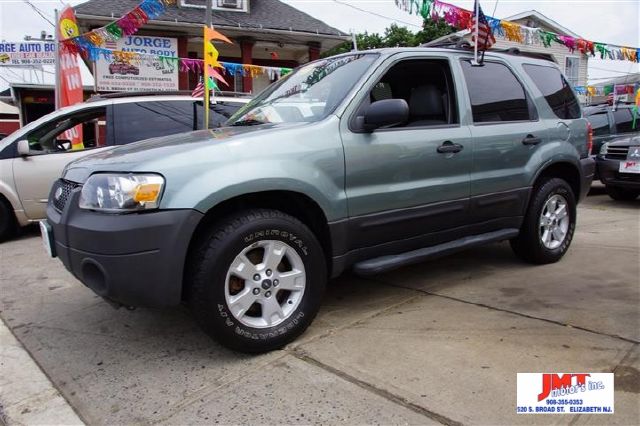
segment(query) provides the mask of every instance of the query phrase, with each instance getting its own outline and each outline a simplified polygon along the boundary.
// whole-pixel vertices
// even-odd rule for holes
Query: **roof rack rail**
[[[85,102],[92,102],[107,99],[112,99],[147,96],[191,96],[193,91],[187,90],[179,90],[177,91],[147,91],[125,92],[117,92],[94,95]],[[243,98],[250,98],[252,94],[240,92],[222,91],[215,93],[219,96],[223,96]]]
[[[473,45],[467,40],[459,36],[453,36],[448,39],[438,42],[428,42],[420,45],[420,47],[437,48],[445,48],[461,50],[473,50]],[[552,54],[523,51],[516,47],[514,47],[501,49],[493,48],[488,49],[487,52],[494,53],[500,53],[518,56],[522,56],[555,62]]]

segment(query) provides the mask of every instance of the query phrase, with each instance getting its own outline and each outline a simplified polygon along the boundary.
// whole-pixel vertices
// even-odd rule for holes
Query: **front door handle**
[[[526,145],[536,145],[540,143],[542,141],[541,138],[535,137],[534,135],[530,134],[528,134],[522,141],[523,144]]]
[[[440,153],[457,153],[463,150],[463,146],[459,144],[453,143],[450,141],[445,141],[437,148],[437,152]]]

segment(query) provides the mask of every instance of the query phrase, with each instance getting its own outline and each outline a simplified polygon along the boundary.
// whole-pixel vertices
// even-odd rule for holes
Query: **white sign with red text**
[[[124,37],[114,42],[106,42],[105,48],[112,50],[139,53],[141,58],[128,61],[119,60],[112,55],[108,61],[102,55],[96,64],[97,70],[96,75],[98,91],[173,91],[178,90],[178,79],[179,65],[178,61],[160,60],[157,56],[178,57],[178,43],[176,38],[133,35]]]
[[[517,373],[517,414],[577,414],[583,413],[594,414],[614,414],[614,377],[613,373]]]

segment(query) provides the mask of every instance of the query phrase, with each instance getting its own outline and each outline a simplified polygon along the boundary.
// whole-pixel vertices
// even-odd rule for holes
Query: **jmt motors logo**
[[[517,414],[569,414],[586,413],[609,414],[614,412],[614,382],[613,373],[517,373]]]
[[[551,395],[555,397],[560,395],[565,396],[567,392],[576,393],[580,391],[584,392],[586,389],[586,377],[590,377],[590,374],[566,374],[562,375],[554,374],[542,374],[542,391],[538,396],[538,401],[542,401]]]

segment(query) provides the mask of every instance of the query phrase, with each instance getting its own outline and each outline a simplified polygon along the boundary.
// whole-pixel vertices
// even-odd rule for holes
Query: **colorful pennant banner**
[[[61,41],[61,48],[71,53],[80,53],[92,60],[95,60],[95,50],[103,47],[106,42],[114,42],[123,37],[135,34],[138,30],[150,20],[155,19],[163,14],[167,6],[175,4],[177,0],[143,0],[140,4],[119,19],[105,26],[80,35],[74,34],[69,34],[70,37]]]
[[[537,28],[527,27],[517,23],[486,16],[487,20],[493,31],[495,36],[500,36],[512,41],[527,45],[539,44],[545,47],[550,47],[552,43],[562,44],[572,52],[578,51],[583,54],[594,56],[599,55],[601,59],[626,60],[633,62],[640,62],[640,48],[623,46],[591,41],[546,31]],[[421,15],[425,20],[430,19],[436,21],[442,19],[450,25],[460,30],[472,29],[472,11],[438,0],[395,0],[397,6],[408,13]]]

